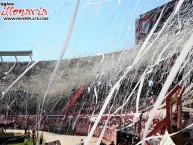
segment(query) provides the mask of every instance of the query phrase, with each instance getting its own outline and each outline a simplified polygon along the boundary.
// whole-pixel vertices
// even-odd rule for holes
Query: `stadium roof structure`
[[[0,56],[31,56],[32,55],[32,51],[0,51]]]
[[[17,56],[29,56],[32,60],[31,55],[32,57],[33,53],[30,49],[29,51],[0,51],[1,62],[2,61],[3,61],[2,55],[3,56],[15,56],[15,57],[17,61]]]

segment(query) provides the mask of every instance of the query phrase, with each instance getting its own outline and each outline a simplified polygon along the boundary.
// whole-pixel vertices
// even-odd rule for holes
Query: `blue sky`
[[[67,50],[64,57],[65,58],[81,57],[122,50],[128,47],[134,47],[135,43],[135,21],[139,16],[139,15],[163,4],[169,0],[81,0],[78,14]],[[56,60],[63,45],[64,41],[74,9],[77,0],[41,0],[25,1],[27,0],[18,0],[6,1],[4,0],[0,2],[14,2],[14,7],[24,9],[29,8],[34,9],[42,7],[47,9],[49,21],[7,21],[3,20],[3,16],[0,15],[0,51],[6,51],[33,50],[33,61],[44,56],[43,60]],[[15,61],[14,57],[3,57],[4,61]],[[18,57],[19,61],[29,61],[29,57]],[[1,5],[0,10],[4,9]],[[48,55],[45,53],[49,52]]]

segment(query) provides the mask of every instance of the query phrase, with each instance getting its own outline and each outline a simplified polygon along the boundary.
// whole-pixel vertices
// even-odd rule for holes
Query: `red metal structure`
[[[159,17],[161,13],[162,9],[164,9],[164,12],[162,17],[161,20],[160,24],[158,26],[156,31],[157,31],[161,28],[163,23],[166,21],[169,16],[173,11],[175,7],[176,3],[179,0],[174,0],[172,1],[167,3],[159,7],[152,10],[141,15],[140,15],[139,19],[136,20],[135,27],[136,43],[137,44],[141,41],[143,42],[148,35],[151,30],[155,24]]]
[[[72,107],[73,105],[76,101],[81,95],[88,86],[90,84],[86,84],[84,85],[80,88],[78,90],[75,94],[70,100],[68,104],[65,108],[66,109],[62,109],[64,110],[62,114],[65,115],[66,115],[64,119],[65,120],[66,120],[68,112]]]
[[[167,128],[169,134],[170,132],[171,134],[171,122],[173,111],[172,113],[172,108],[175,103],[176,103],[177,107],[177,126],[180,130],[181,126],[181,97],[183,94],[185,89],[186,88],[178,85],[168,94],[168,96],[166,98],[166,117],[156,125],[152,131],[146,136],[149,137],[157,133],[165,127]],[[145,143],[149,144],[148,142]]]

